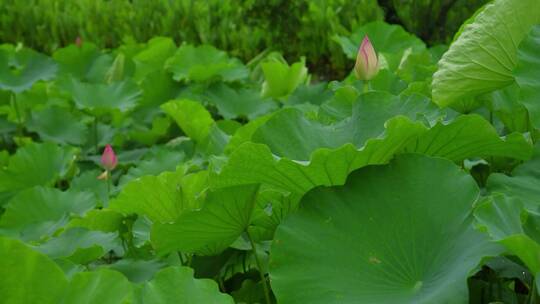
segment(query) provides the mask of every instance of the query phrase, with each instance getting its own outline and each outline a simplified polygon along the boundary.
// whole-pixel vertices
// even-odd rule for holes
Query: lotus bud
[[[107,144],[101,157],[101,163],[106,170],[108,171],[112,171],[116,166],[118,161],[113,149],[112,149],[111,145]]]
[[[379,64],[377,54],[367,35],[366,35],[363,40],[358,51],[355,65],[354,70],[356,77],[360,80],[370,80],[374,78],[377,74],[379,70]]]
[[[106,83],[110,84],[114,82],[122,80],[124,76],[125,61],[125,57],[124,54],[118,54],[113,62],[112,66],[110,67],[106,73],[105,77]]]

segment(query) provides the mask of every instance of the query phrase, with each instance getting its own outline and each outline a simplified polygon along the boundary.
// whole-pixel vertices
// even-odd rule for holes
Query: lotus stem
[[[272,303],[270,299],[269,288],[267,284],[265,276],[263,272],[262,265],[262,264],[257,254],[257,250],[254,242],[250,234],[246,228],[246,233],[251,245],[253,254],[254,255],[257,266],[260,276],[263,287],[265,298],[266,304],[270,304]]]
[[[11,98],[15,112],[17,119],[18,126],[17,127],[19,134],[23,133],[22,132],[22,128],[23,124],[22,119],[19,108],[18,103],[16,97],[16,93],[12,91]]]
[[[97,139],[97,118],[98,117],[94,116],[94,147],[96,150],[96,154],[99,154],[99,151]]]

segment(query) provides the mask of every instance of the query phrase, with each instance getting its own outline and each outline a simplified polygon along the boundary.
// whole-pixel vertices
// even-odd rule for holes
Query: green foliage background
[[[386,18],[389,22],[402,24],[410,31],[432,44],[447,42],[463,21],[488,0],[416,0],[408,1],[386,0],[242,0],[41,0],[3,0],[0,4],[0,41],[14,43],[22,42],[26,46],[48,53],[71,43],[79,36],[101,48],[114,48],[129,40],[145,42],[155,36],[165,36],[173,38],[176,43],[211,44],[247,62],[265,50],[281,51],[287,60],[296,60],[301,56],[306,56],[309,69],[328,78],[340,78],[345,76],[343,70],[349,70],[351,64],[331,37],[338,35],[348,35],[352,30],[365,23]]]

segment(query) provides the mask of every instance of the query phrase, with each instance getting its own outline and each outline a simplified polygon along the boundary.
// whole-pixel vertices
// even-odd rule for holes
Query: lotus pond
[[[331,37],[356,66],[345,79],[322,81],[309,73],[303,57],[289,63],[278,53],[266,53],[246,63],[210,45],[175,44],[170,38],[156,37],[145,43],[127,42],[116,49],[104,50],[83,39],[48,56],[19,45],[0,44],[0,302],[8,304],[87,303],[189,303],[193,304],[250,303],[318,304],[341,303],[540,303],[540,110],[540,2],[536,0],[495,0],[483,7],[463,25],[450,45],[431,47],[399,26],[376,21],[358,28],[352,35]]]

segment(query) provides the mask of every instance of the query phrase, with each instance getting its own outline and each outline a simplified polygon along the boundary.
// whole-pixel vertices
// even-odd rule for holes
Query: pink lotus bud
[[[111,145],[107,144],[101,157],[101,163],[106,170],[108,171],[112,171],[116,166],[118,161],[113,149],[112,149]]]
[[[366,35],[363,40],[358,51],[357,56],[356,62],[354,70],[356,77],[360,80],[370,80],[376,76],[379,70],[378,58],[374,48],[369,39],[367,35]]]
[[[81,47],[83,42],[81,37],[79,36],[78,35],[75,41],[75,45],[80,48]]]

